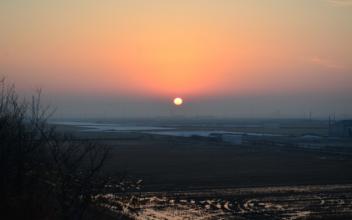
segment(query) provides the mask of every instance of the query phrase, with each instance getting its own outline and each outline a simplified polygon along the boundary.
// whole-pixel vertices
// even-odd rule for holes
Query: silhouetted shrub
[[[0,81],[0,204],[2,211],[0,215],[0,219],[83,219],[85,211],[93,204],[92,195],[99,193],[108,180],[99,174],[108,153],[108,148],[85,142],[76,142],[67,137],[58,135],[53,127],[46,123],[51,114],[50,108],[41,106],[41,91],[37,93],[30,102],[21,99],[17,94],[13,85],[7,85],[4,79]]]

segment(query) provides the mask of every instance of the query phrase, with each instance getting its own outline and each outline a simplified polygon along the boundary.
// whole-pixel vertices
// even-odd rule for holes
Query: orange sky
[[[189,97],[232,96],[268,94],[332,93],[352,92],[352,43],[352,6],[349,1],[327,0],[250,0],[193,0],[166,1],[162,0],[95,1],[91,0],[49,1],[40,0],[26,1],[15,0],[0,2],[0,72],[17,84],[20,89],[27,90],[36,87],[42,87],[50,93],[58,95],[78,94],[89,95],[170,97],[179,96]]]

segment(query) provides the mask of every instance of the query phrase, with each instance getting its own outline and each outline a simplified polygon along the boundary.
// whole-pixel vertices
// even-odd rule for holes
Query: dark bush
[[[0,191],[0,204],[2,211],[0,215],[0,219],[83,219],[87,209],[93,205],[92,196],[100,191],[107,180],[99,174],[108,153],[108,149],[91,143],[74,141],[67,137],[58,135],[53,127],[48,124],[48,119],[51,115],[50,108],[41,106],[41,91],[32,97],[31,101],[21,100],[17,94],[13,85],[6,85],[5,80],[1,80],[0,85]]]

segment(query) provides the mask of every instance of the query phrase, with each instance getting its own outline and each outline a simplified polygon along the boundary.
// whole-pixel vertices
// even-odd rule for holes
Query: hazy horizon
[[[56,109],[54,117],[57,118],[144,118],[165,117],[169,118],[180,117],[206,117],[229,118],[275,118],[279,119],[288,118],[293,118],[308,119],[310,114],[313,119],[328,119],[329,115],[335,115],[337,119],[346,119],[351,118],[350,109],[350,98],[343,100],[340,96],[335,99],[332,97],[326,97],[319,100],[315,97],[295,97],[287,98],[287,96],[265,97],[219,97],[196,100],[185,100],[184,106],[176,107],[167,99],[154,99],[142,97],[138,98],[114,98],[71,97],[57,98],[49,100],[44,91],[44,101]],[[341,105],[340,102],[345,102],[345,105]]]

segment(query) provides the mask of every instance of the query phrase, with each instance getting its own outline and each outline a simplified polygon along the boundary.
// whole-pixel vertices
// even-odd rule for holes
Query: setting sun
[[[183,99],[178,97],[173,100],[175,101],[173,101],[176,106],[179,106],[183,104]]]

